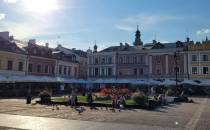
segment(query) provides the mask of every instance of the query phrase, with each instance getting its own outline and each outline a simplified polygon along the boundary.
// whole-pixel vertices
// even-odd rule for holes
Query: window
[[[61,76],[62,72],[62,66],[60,64],[59,69],[59,73]]]
[[[18,65],[18,71],[23,71],[23,62],[19,62]]]
[[[120,63],[123,64],[123,59],[124,58],[120,57]]]
[[[142,65],[143,61],[143,56],[139,56],[139,61]]]
[[[95,68],[95,76],[99,76],[98,75],[99,71],[98,73],[98,68]]]
[[[127,55],[126,59],[126,63],[129,64],[129,57]]]
[[[111,76],[112,74],[112,68],[108,68],[108,76]]]
[[[68,72],[69,77],[71,74],[71,67],[69,67]]]
[[[0,68],[1,70],[1,65],[2,63],[0,59],[0,61]]]
[[[41,65],[39,63],[37,66],[37,72],[40,73],[41,71]]]
[[[208,67],[203,67],[203,74],[208,74]]]
[[[75,74],[73,75],[77,76],[77,67],[75,67]]]
[[[55,66],[52,66],[52,74],[55,74]]]
[[[92,68],[89,68],[89,76],[92,76]]]
[[[110,56],[108,59],[108,63],[111,64],[112,62],[112,58]]]
[[[64,75],[66,75],[67,71],[67,67],[65,65],[64,70]]]
[[[102,59],[101,63],[104,64],[105,62],[105,58],[102,58]]]
[[[136,69],[135,67],[133,71],[134,75],[137,75],[137,67]]]
[[[133,63],[136,64],[137,62],[137,57],[135,55],[133,58]]]
[[[162,62],[160,60],[160,56],[156,56],[156,62],[158,63]],[[141,61],[141,63],[142,63],[142,62]]]
[[[198,72],[198,71],[197,67],[192,67],[192,74],[197,74]]]
[[[192,61],[197,61],[197,55],[192,55]]]
[[[8,61],[7,68],[7,70],[12,70],[13,68],[13,61]]]
[[[98,58],[95,58],[95,64],[98,64]]]
[[[49,66],[47,65],[45,65],[45,73],[49,73]]]
[[[178,75],[179,73],[179,67],[174,67],[174,72],[176,75],[176,71]]]
[[[30,72],[32,72],[33,64],[29,63],[28,70]]]
[[[157,69],[157,75],[161,75],[161,73],[160,69]]]
[[[202,55],[202,60],[204,61],[208,61],[208,55]]]
[[[33,54],[35,54],[36,56],[37,51],[35,50],[33,50]]]
[[[105,70],[106,69],[102,68],[102,72],[101,73],[103,77],[105,74]]]
[[[140,68],[140,74],[143,75],[144,74],[143,69],[144,68]]]
[[[89,57],[89,64],[92,64],[92,57]]]

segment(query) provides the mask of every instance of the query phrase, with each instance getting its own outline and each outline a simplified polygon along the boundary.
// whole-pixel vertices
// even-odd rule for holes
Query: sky
[[[155,39],[161,42],[174,42],[178,40],[184,41],[188,35],[193,41],[200,41],[207,36],[210,36],[210,0],[133,0],[0,0],[0,31],[9,31],[16,39],[23,40],[36,39],[41,44],[48,42],[51,47],[56,47],[58,43],[65,47],[86,50],[90,47],[93,48],[94,44],[97,43],[99,49],[114,45],[119,45],[120,42],[132,44],[135,38],[135,32],[138,24],[141,32],[141,38],[144,43],[148,43]]]

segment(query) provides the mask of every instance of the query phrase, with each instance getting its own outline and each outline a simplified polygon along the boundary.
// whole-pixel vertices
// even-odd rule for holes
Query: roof
[[[21,54],[27,54],[25,50],[22,48],[18,47],[16,43],[14,41],[10,41],[2,39],[0,39],[0,47],[1,45],[0,49],[1,51],[5,51],[10,52]]]
[[[131,46],[128,44],[126,43],[124,46],[121,42],[120,45],[121,46],[111,46],[100,51],[99,50],[99,54],[101,52],[109,52],[124,51],[135,51],[144,50],[159,49],[170,49],[181,48],[187,45],[187,42],[176,41],[178,42],[166,43],[162,43],[158,42],[154,43],[147,43],[142,46]]]
[[[62,51],[67,54],[72,53],[77,55],[81,57],[87,58],[87,52],[81,51],[83,50],[78,50],[73,48],[73,49],[66,48],[60,45],[61,46],[56,47],[55,49]]]
[[[127,43],[127,45],[113,46],[112,46],[100,51],[101,52],[110,52],[123,51],[134,51],[139,50],[135,47],[133,46],[129,46]]]
[[[78,55],[81,57],[83,57],[87,58],[87,52],[85,52],[81,50],[71,49],[69,49],[69,50]]]
[[[56,59],[70,62],[78,63],[78,61],[76,61],[76,57],[75,54],[66,54],[63,52],[57,49],[54,49],[52,53],[53,55]]]
[[[34,43],[30,43],[29,41],[28,46],[24,47],[24,49],[26,49],[29,55],[41,57],[50,58],[54,59],[54,57],[52,53],[53,49],[45,46],[41,46]]]

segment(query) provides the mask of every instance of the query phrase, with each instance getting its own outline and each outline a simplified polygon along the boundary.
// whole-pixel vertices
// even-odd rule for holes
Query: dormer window
[[[33,54],[37,54],[37,51],[35,50],[33,50]]]
[[[44,55],[44,51],[41,51],[41,55]]]

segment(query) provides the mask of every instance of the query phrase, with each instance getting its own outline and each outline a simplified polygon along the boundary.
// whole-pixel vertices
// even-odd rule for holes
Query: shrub
[[[111,97],[109,96],[104,96],[106,97],[99,96],[101,97],[96,97],[95,101],[96,100],[98,101],[111,100]]]
[[[39,96],[41,100],[41,103],[50,103],[51,99],[51,95],[50,92],[49,92],[45,90],[41,92],[40,92]]]
[[[172,89],[168,89],[165,93],[166,96],[173,96],[174,95],[174,91]]]
[[[137,92],[139,93],[135,93],[132,95],[133,101],[134,99],[135,104],[142,105],[147,105],[148,103],[148,97],[141,92]]]

